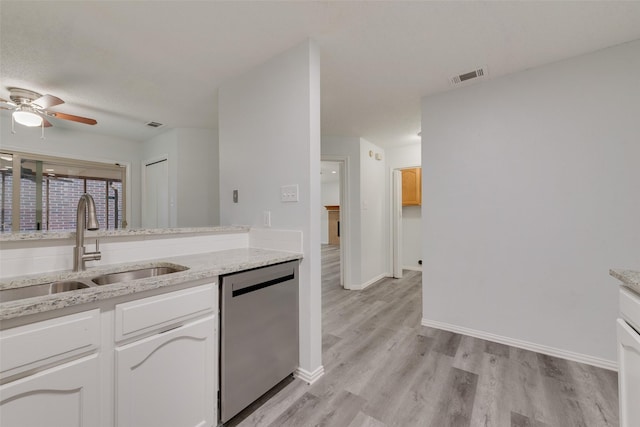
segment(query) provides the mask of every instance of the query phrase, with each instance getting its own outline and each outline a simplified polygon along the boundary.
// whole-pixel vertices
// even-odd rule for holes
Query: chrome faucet
[[[74,248],[74,261],[73,272],[85,271],[85,262],[89,260],[101,260],[101,255],[97,238],[96,240],[96,248],[95,252],[85,252],[84,241],[84,229],[95,230],[99,230],[99,224],[97,219],[95,202],[91,195],[85,193],[80,198],[78,203],[77,212],[76,237],[76,244]]]

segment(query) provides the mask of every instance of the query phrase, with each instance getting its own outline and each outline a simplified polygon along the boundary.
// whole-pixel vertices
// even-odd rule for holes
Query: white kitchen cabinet
[[[640,388],[640,296],[629,289],[621,288],[620,293],[620,312],[621,318],[617,320],[618,355],[619,373],[619,383],[620,427],[635,427],[640,426]]]
[[[8,328],[0,331],[0,389],[0,426],[5,427],[71,427],[75,426],[98,427],[129,426],[133,427],[160,426],[215,426],[217,421],[218,360],[217,347],[217,286],[213,283],[193,282],[194,286],[182,285],[181,289],[140,298],[136,293],[118,300],[106,300],[88,306],[89,310],[71,314],[63,309],[58,317]]]
[[[100,334],[100,313],[98,309],[78,313],[7,329],[0,332],[0,379],[5,380],[11,377],[52,366],[95,351],[99,348]]]
[[[95,426],[100,418],[99,359],[97,353],[83,358],[71,361],[0,386],[0,421],[3,427],[69,427],[82,426],[86,427]]]
[[[217,417],[217,317],[211,315],[207,317],[117,348],[115,349],[116,389],[116,424],[120,427],[152,426],[156,427],[197,426],[215,426]]]
[[[623,319],[618,319],[618,339],[619,385],[620,419],[620,427],[635,427],[640,426],[640,407],[637,402],[640,402],[640,334],[632,328]]]

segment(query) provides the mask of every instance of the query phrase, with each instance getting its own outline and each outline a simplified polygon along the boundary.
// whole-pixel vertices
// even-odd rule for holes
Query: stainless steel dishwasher
[[[228,275],[221,277],[220,315],[221,319],[220,350],[220,422],[226,422],[293,372],[299,366],[298,307],[298,260]]]

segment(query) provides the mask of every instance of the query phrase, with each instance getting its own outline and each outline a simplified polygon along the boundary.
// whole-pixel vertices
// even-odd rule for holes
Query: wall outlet
[[[267,227],[271,227],[271,215],[270,211],[263,211],[263,226]]]
[[[281,202],[299,202],[298,184],[294,185],[287,185],[281,187]]]

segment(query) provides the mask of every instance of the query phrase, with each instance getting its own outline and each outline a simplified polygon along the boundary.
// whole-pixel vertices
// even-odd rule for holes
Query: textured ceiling
[[[640,38],[640,2],[333,2],[105,1],[21,1],[0,1],[0,97],[8,99],[7,86],[20,87],[57,96],[67,101],[55,110],[95,118],[99,123],[94,127],[52,119],[53,125],[102,133],[142,141],[173,127],[217,128],[217,89],[226,80],[309,38],[316,40],[321,50],[322,132],[327,135],[358,136],[385,147],[415,142],[420,125],[420,97],[450,89],[449,76],[487,65],[491,78]],[[152,129],[143,125],[150,120],[166,124],[164,128]]]

